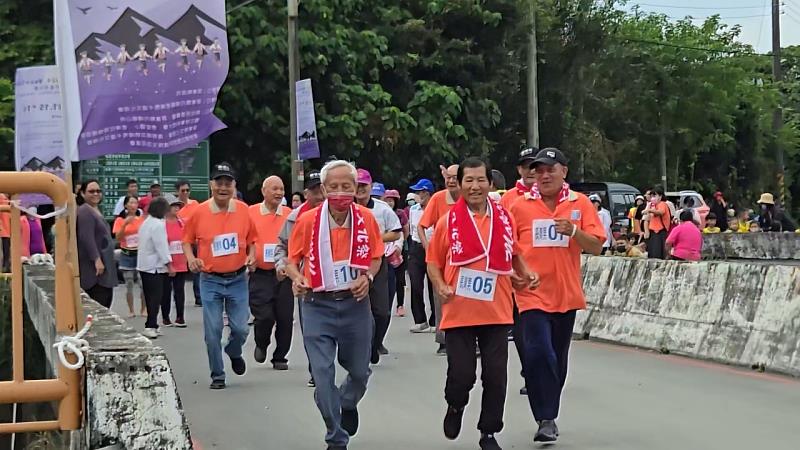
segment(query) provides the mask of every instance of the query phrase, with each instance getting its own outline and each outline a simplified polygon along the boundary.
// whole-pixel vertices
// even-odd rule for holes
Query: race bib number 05
[[[171,241],[169,244],[169,250],[171,255],[179,254],[183,254],[182,242],[180,241]]]
[[[231,255],[239,253],[239,244],[238,233],[228,233],[220,235],[214,237],[212,244],[212,257],[218,257]]]
[[[275,251],[277,244],[265,244],[263,248],[263,262],[268,263],[275,263]]]
[[[471,299],[483,301],[493,301],[497,283],[497,274],[464,268],[461,268],[459,272],[456,289],[456,295]]]
[[[351,284],[357,279],[360,273],[358,270],[349,266],[349,261],[340,261],[334,263],[334,276],[335,290],[338,291],[350,289]]]
[[[551,219],[538,219],[533,221],[532,231],[533,237],[532,243],[534,248],[559,247],[568,247],[570,238],[569,237],[556,232],[555,221]]]

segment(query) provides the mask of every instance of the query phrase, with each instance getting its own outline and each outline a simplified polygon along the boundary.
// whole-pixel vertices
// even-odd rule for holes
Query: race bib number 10
[[[539,248],[552,247],[568,247],[570,238],[567,236],[557,233],[554,220],[550,219],[538,219],[533,221],[532,231],[533,237],[533,247]]]
[[[493,301],[497,282],[497,274],[464,268],[461,268],[459,272],[456,289],[456,295],[476,300],[485,301]]]
[[[214,237],[212,244],[212,257],[218,257],[230,255],[239,253],[239,241],[237,232],[219,235]]]
[[[358,278],[360,271],[349,266],[349,261],[340,261],[334,263],[334,276],[335,290],[338,291],[350,289],[351,284]]]

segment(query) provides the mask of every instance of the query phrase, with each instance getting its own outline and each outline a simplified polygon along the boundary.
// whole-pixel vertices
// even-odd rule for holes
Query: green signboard
[[[119,198],[127,193],[127,180],[138,179],[141,195],[146,195],[150,184],[157,179],[162,185],[162,192],[174,192],[174,182],[184,179],[192,184],[192,198],[202,202],[209,198],[208,182],[210,161],[209,141],[202,141],[198,146],[186,149],[180,152],[166,155],[143,153],[115,154],[80,162],[80,176],[82,180],[95,178],[99,181],[104,191],[104,197],[101,208],[107,219],[112,219],[114,207]]]

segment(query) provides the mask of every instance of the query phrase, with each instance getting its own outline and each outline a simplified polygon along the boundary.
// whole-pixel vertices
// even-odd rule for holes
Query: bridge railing
[[[10,423],[0,423],[0,434],[61,430],[75,430],[81,428],[82,396],[81,384],[82,371],[69,369],[60,364],[57,370],[57,378],[45,380],[26,380],[24,374],[23,323],[23,285],[21,227],[21,217],[19,209],[8,205],[1,205],[0,212],[11,213],[11,287],[12,359],[13,363],[12,380],[0,382],[0,404],[52,402],[58,402],[57,420]],[[56,332],[61,335],[74,335],[78,329],[77,322],[80,312],[77,257],[74,252],[74,221],[75,201],[67,184],[56,176],[41,172],[30,173],[0,172],[0,192],[12,195],[12,200],[20,193],[42,193],[48,195],[57,207],[68,205],[70,215],[61,214],[55,218],[55,292]],[[68,362],[74,363],[76,359],[74,355],[66,354]],[[73,217],[72,221],[68,220],[69,215]]]

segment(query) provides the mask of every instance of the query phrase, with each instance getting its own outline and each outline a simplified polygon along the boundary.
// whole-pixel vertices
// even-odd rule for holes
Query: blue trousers
[[[350,437],[341,426],[341,409],[351,410],[355,408],[366,392],[368,379],[371,374],[369,364],[374,328],[373,319],[368,298],[358,302],[352,295],[342,294],[315,293],[307,296],[301,303],[304,344],[316,385],[314,397],[327,429],[325,440],[330,446],[347,446]],[[338,363],[349,373],[340,387],[335,386],[335,360],[338,356]]]
[[[531,409],[536,421],[555,420],[559,414],[561,396],[567,375],[569,351],[575,318],[575,310],[564,313],[550,313],[539,310],[529,310],[521,313],[519,318],[523,339],[523,374],[525,379]]]
[[[242,354],[242,348],[249,334],[249,328],[248,323],[250,312],[248,301],[249,296],[247,279],[244,273],[232,278],[224,278],[204,273],[200,277],[200,288],[203,301],[203,314],[204,334],[212,380],[225,380],[224,364],[221,345],[223,326],[223,310],[227,313],[229,326],[231,331],[229,340],[224,352],[231,358],[240,358]]]

